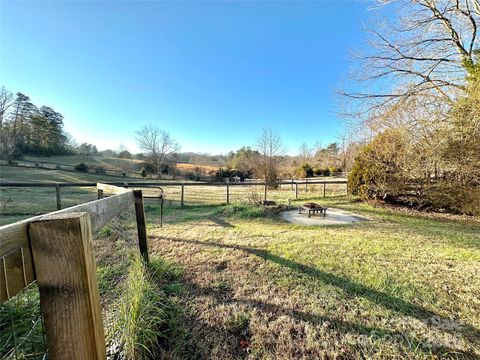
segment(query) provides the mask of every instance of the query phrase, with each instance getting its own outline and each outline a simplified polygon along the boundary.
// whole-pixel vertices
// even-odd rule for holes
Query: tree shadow
[[[460,333],[461,335],[475,343],[480,340],[480,331],[476,328],[468,324],[460,324],[456,323],[451,326],[452,320],[442,316],[424,307],[385,293],[356,282],[346,277],[336,275],[281,257],[263,249],[259,249],[235,245],[231,245],[213,242],[206,242],[170,237],[162,237],[166,240],[176,242],[190,243],[202,246],[217,247],[243,251],[247,253],[275,263],[320,281],[326,284],[332,285],[342,290],[346,295],[365,298],[371,302],[402,315],[414,317],[419,320],[434,326],[436,323],[440,323],[441,329],[454,334]]]
[[[207,296],[213,298],[216,303],[221,305],[230,304],[237,304],[244,305],[248,308],[255,309],[260,312],[269,315],[274,314],[276,318],[285,315],[298,321],[302,321],[315,326],[323,326],[343,334],[349,334],[353,333],[365,336],[365,341],[372,340],[372,343],[379,341],[391,341],[398,342],[415,349],[420,349],[423,353],[443,356],[446,354],[454,354],[465,359],[476,359],[477,355],[473,352],[455,348],[432,342],[412,336],[406,335],[398,331],[394,331],[383,328],[364,325],[326,316],[322,316],[293,309],[274,304],[252,299],[247,300],[243,299],[234,298],[231,290],[223,288],[202,287],[190,281],[185,283],[194,296]]]

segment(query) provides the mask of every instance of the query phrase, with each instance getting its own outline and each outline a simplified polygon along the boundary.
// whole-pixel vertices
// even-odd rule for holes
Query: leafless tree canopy
[[[425,111],[445,114],[456,98],[465,91],[467,69],[477,63],[480,49],[479,37],[480,9],[479,0],[410,0],[383,2],[389,12],[395,15],[392,21],[385,20],[381,23],[370,27],[371,38],[369,44],[369,49],[366,53],[353,55],[359,66],[352,77],[357,83],[354,90],[341,90],[342,94],[353,100],[359,100],[356,115],[366,115],[370,117],[381,117],[399,105],[415,99]]]
[[[276,131],[271,128],[264,128],[258,138],[256,144],[255,149],[260,154],[256,156],[255,165],[255,171],[256,175],[264,179],[270,185],[274,184],[277,178],[278,172],[278,167],[281,155],[284,149],[280,135]]]
[[[5,87],[1,87],[3,88],[0,88],[0,128],[2,128],[4,118],[7,113],[9,108],[13,105],[14,98],[12,93],[8,91]]]
[[[144,151],[151,162],[157,175],[159,175],[162,168],[173,154],[179,151],[180,147],[176,141],[170,137],[169,133],[163,131],[156,127],[148,124],[136,132],[136,138],[139,148]]]

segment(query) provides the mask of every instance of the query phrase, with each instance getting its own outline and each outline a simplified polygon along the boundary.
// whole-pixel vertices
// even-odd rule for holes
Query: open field
[[[0,188],[0,225],[6,224],[35,215],[46,213],[56,209],[55,188]],[[0,182],[7,182],[107,182],[123,182],[127,179],[121,177],[105,176],[94,174],[56,170],[48,170],[36,168],[25,168],[6,166],[0,166]],[[226,202],[226,186],[188,186],[188,180],[186,183],[184,197],[185,204],[190,205],[222,204]],[[89,201],[95,200],[97,196],[96,188],[80,187],[70,187],[61,189],[63,207],[72,206]],[[264,186],[239,186],[230,186],[230,199],[231,203],[240,202],[252,202],[262,200],[264,195]],[[294,194],[291,185],[282,185],[278,190],[268,190],[268,199],[286,204],[289,199],[294,199]],[[167,206],[179,206],[181,197],[181,186],[162,186]],[[307,197],[323,192],[323,185],[308,185],[306,193],[304,185],[299,186],[299,197]],[[331,184],[326,187],[326,196],[345,194],[346,190],[344,184]],[[150,189],[143,188],[144,192],[147,196],[158,196],[160,191],[156,188]],[[156,203],[154,199],[148,202]]]
[[[53,156],[49,157],[25,156],[25,159],[16,161],[19,165],[33,166],[36,164],[47,167],[55,168],[55,165],[70,167],[74,167],[82,162],[91,168],[100,167],[108,171],[112,171],[121,173],[127,163],[129,168],[127,172],[129,176],[140,177],[140,172],[144,164],[144,160],[132,159],[122,159],[113,157],[109,157],[85,155],[69,155],[67,156]],[[184,171],[194,171],[198,166],[205,174],[211,171],[218,170],[219,166],[204,164],[177,163],[177,169]]]
[[[213,358],[217,359],[250,358],[254,359],[373,358],[419,359],[436,358],[480,358],[480,219],[404,212],[357,203],[350,197],[312,198],[326,205],[352,211],[373,220],[349,226],[305,227],[284,222],[276,215],[268,215],[261,209],[243,205],[167,208],[166,225],[162,228],[157,227],[158,213],[153,207],[148,210],[151,249],[156,257],[161,257],[183,269],[183,276],[173,280],[170,288],[178,313],[170,322],[169,338],[163,346],[166,358]]]

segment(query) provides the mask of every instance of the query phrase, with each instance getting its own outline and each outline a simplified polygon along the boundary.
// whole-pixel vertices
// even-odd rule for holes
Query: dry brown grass
[[[480,304],[477,297],[480,292],[480,242],[478,222],[461,219],[434,219],[420,215],[408,215],[355,203],[345,198],[327,200],[331,204],[368,215],[376,221],[351,226],[335,226],[324,228],[303,227],[283,222],[272,216],[252,218],[259,214],[254,211],[225,217],[221,207],[200,207],[169,211],[165,228],[153,228],[155,235],[151,245],[153,253],[185,268],[181,281],[184,289],[178,299],[182,314],[176,325],[185,329],[188,341],[177,348],[173,342],[166,351],[166,358],[258,359],[377,358],[414,359],[447,358],[480,358]]]

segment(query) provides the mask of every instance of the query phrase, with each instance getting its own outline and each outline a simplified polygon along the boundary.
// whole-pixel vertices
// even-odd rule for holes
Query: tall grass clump
[[[165,320],[164,314],[162,310],[164,302],[164,294],[161,289],[156,286],[153,276],[145,265],[139,253],[131,255],[134,257],[128,270],[128,274],[121,292],[117,300],[115,315],[115,321],[112,327],[113,339],[110,339],[110,347],[114,344],[120,348],[120,352],[124,358],[133,359],[153,358],[152,349],[158,345],[158,341],[161,336],[160,330]]]

